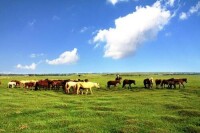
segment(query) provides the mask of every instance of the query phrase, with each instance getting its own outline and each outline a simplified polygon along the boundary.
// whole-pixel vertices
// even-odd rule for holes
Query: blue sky
[[[0,73],[68,73],[91,72],[200,72],[200,0],[162,0],[158,1],[154,0],[65,0],[0,0],[0,7]]]

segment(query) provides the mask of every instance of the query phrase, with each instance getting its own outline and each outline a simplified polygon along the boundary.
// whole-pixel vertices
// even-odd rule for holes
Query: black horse
[[[161,85],[162,81],[161,79],[157,79],[155,80],[156,88],[159,88],[159,85]]]
[[[144,86],[145,88],[149,88],[149,89],[153,87],[153,78],[146,78],[148,79],[144,79],[143,84],[144,82]]]
[[[131,87],[132,82],[135,86],[135,83],[136,85],[135,80],[131,80],[125,79],[124,81],[123,79],[123,84],[122,88],[124,88],[126,85],[127,83],[129,85],[128,88],[132,88]]]

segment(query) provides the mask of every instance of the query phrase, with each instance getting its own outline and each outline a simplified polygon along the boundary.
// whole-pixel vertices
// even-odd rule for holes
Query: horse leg
[[[129,84],[129,89],[131,89],[131,84]]]
[[[107,88],[110,88],[110,86],[107,82]]]
[[[125,86],[125,84],[123,84],[122,88],[126,87]]]
[[[76,89],[77,95],[78,95],[80,90],[80,86],[76,86],[77,91]]]
[[[90,89],[90,93],[93,94],[92,89],[91,87]]]
[[[184,84],[182,83],[183,88],[185,88]]]

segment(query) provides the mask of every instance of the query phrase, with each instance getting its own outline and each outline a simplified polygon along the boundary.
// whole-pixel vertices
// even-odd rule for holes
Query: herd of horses
[[[34,89],[35,91],[40,90],[60,90],[58,89],[62,88],[64,92],[69,94],[70,93],[70,89],[73,88],[73,93],[79,94],[83,94],[83,93],[87,94],[89,91],[91,94],[93,93],[92,90],[93,87],[100,88],[100,85],[98,83],[90,82],[89,83],[88,79],[83,80],[77,79],[79,80],[69,80],[71,79],[65,80],[53,80],[46,79],[42,80],[38,80],[40,81],[32,80],[24,80],[20,81],[16,80],[12,80],[9,82],[7,87],[9,88],[13,88],[17,87],[27,89]]]
[[[168,79],[157,79],[155,80],[156,88],[169,88],[171,89],[176,88],[176,85],[179,85],[179,89],[182,85],[183,88],[185,88],[184,83],[187,83],[187,78],[180,78],[178,79],[172,78]],[[149,88],[149,89],[153,87],[153,78],[151,77],[152,78],[147,78],[143,80],[144,88]],[[132,84],[136,85],[136,81],[135,80],[125,79],[123,81],[122,88],[124,88],[126,87],[127,84],[129,89],[130,87],[131,89],[131,84]],[[109,81],[107,82],[107,86],[109,89],[111,85],[115,87],[116,87],[117,84],[121,84],[121,80],[122,78],[120,77],[118,78],[116,78],[115,81]]]
[[[37,80],[39,81],[33,80],[24,80],[20,81],[16,80],[12,80],[9,82],[7,87],[10,88],[18,87],[27,89],[41,90],[59,90],[61,87],[66,94],[72,93],[81,94],[90,92],[92,95],[92,89],[93,87],[100,88],[100,87],[99,83],[89,82],[89,80],[87,79],[83,80],[77,79],[79,80],[69,80],[71,79],[65,80],[53,80],[46,79],[42,80]],[[171,78],[169,79],[157,79],[155,80],[156,88],[169,88],[171,89],[176,88],[176,87],[178,84],[180,89],[181,85],[184,89],[185,88],[184,83],[187,83],[187,79],[186,78],[174,79],[176,78]],[[123,77],[116,77],[115,80],[111,80],[107,82],[107,88],[111,88],[111,86],[115,87],[120,84],[121,84],[122,78]],[[124,79],[122,83],[122,88],[126,88],[128,84],[128,89],[130,89],[132,84],[136,85],[136,81],[131,79]],[[149,88],[150,90],[153,86],[153,78],[147,78],[143,80],[144,88]],[[72,88],[73,90],[70,89]],[[0,83],[1,85],[1,81]]]

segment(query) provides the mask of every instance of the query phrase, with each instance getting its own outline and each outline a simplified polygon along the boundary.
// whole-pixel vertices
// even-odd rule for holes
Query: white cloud
[[[193,14],[199,12],[200,8],[200,1],[198,1],[198,3],[194,6],[193,6],[188,10],[190,11],[180,13],[179,18],[179,19],[184,20],[191,16]]]
[[[159,31],[163,29],[164,26],[168,23],[171,18],[171,16],[170,11],[169,11],[162,7],[160,1],[156,1],[152,6],[140,7],[136,6],[136,11],[127,15],[123,17],[117,18],[115,21],[115,28],[111,28],[107,29],[99,30],[95,37],[94,37],[92,42],[96,44],[95,48],[100,43],[105,43],[104,50],[105,50],[104,55],[104,57],[110,57],[114,59],[119,59],[130,55],[134,53],[139,45],[140,45],[145,41],[150,40],[156,37]]]
[[[34,70],[35,70],[37,65],[34,63],[30,64],[32,65],[24,65],[18,64],[16,67],[16,68],[21,69]]]
[[[126,2],[130,0],[107,0],[107,2],[111,3],[113,5],[117,4],[119,2]]]
[[[75,48],[71,51],[66,51],[60,55],[57,59],[50,60],[46,60],[47,63],[51,65],[67,64],[71,64],[77,62],[79,58],[77,51],[77,49]]]
[[[175,0],[168,0],[166,4],[172,6],[170,7],[174,6],[174,4]]]
[[[200,1],[198,1],[198,3],[194,6],[191,7],[189,11],[191,14],[198,12],[200,8]]]
[[[184,12],[183,12],[179,15],[179,19],[184,20],[188,18],[187,14]]]
[[[33,53],[29,56],[32,58],[35,58],[40,57],[45,55],[42,53],[37,54]]]

